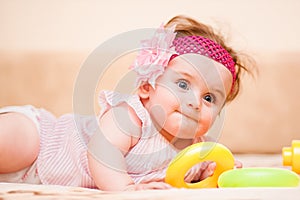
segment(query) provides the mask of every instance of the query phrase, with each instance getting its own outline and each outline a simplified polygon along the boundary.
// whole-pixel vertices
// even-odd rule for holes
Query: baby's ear
[[[149,94],[151,89],[151,85],[148,83],[144,83],[140,85],[138,89],[138,95],[141,96],[139,97],[143,99],[147,99],[149,98]]]

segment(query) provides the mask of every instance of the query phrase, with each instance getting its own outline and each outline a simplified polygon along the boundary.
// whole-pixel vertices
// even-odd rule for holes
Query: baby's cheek
[[[212,128],[215,118],[213,114],[214,113],[208,112],[204,114],[202,114],[201,120],[198,126],[197,134],[196,134],[199,138],[199,136],[203,136],[205,134]]]
[[[166,116],[166,111],[164,109],[161,105],[156,105],[152,106],[149,110],[149,113],[152,119],[155,124],[157,129],[160,129],[157,131],[160,131],[163,127],[166,121],[167,115]]]
[[[208,131],[210,127],[211,126],[207,126],[206,124],[199,124],[198,128],[196,132],[196,137],[199,137],[205,135]]]
[[[168,116],[163,128],[167,131],[172,135],[175,136],[179,136],[181,131],[185,129],[186,129],[185,124],[183,121],[182,115],[177,112],[174,112]]]

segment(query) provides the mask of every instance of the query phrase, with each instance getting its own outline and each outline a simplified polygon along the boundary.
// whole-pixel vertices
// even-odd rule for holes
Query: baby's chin
[[[192,139],[200,137],[204,135],[205,135],[208,130],[208,128],[198,124],[192,124],[188,123],[190,124],[182,125],[181,130],[180,128],[177,134],[178,139],[179,138],[186,139]]]
[[[170,135],[177,138],[184,139],[193,139],[202,136],[207,132],[209,127],[204,124],[202,124],[177,112],[176,114],[176,112],[174,113],[168,117],[164,124],[160,124],[164,127],[161,128]]]
[[[206,129],[204,130],[194,129],[189,129],[185,130],[180,130],[175,132],[169,133],[176,138],[181,139],[193,139],[198,138],[206,134]],[[196,130],[196,132],[194,131]]]

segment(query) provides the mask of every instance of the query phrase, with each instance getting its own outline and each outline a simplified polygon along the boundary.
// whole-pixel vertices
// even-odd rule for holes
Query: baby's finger
[[[169,189],[173,188],[168,184],[163,182],[152,182],[145,184],[141,184],[137,185],[136,190],[142,190],[155,189],[159,189],[163,190],[165,189]]]
[[[201,163],[201,164],[200,170],[202,171],[206,170],[209,164],[213,162],[211,161],[205,161]]]
[[[203,180],[207,178],[208,177],[212,176],[214,172],[216,167],[216,163],[214,162],[212,162],[208,164],[206,169],[203,171],[202,172],[200,176],[200,180]]]
[[[171,189],[172,188],[169,184],[162,182],[152,182],[148,184],[153,188],[151,189]]]
[[[234,166],[236,168],[242,168],[242,163],[240,161],[236,160],[235,159]]]

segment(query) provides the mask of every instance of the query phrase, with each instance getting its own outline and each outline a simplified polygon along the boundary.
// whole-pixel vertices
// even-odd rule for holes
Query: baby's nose
[[[190,98],[188,102],[188,107],[189,107],[197,111],[200,111],[202,104],[201,98],[199,97],[194,96]]]

